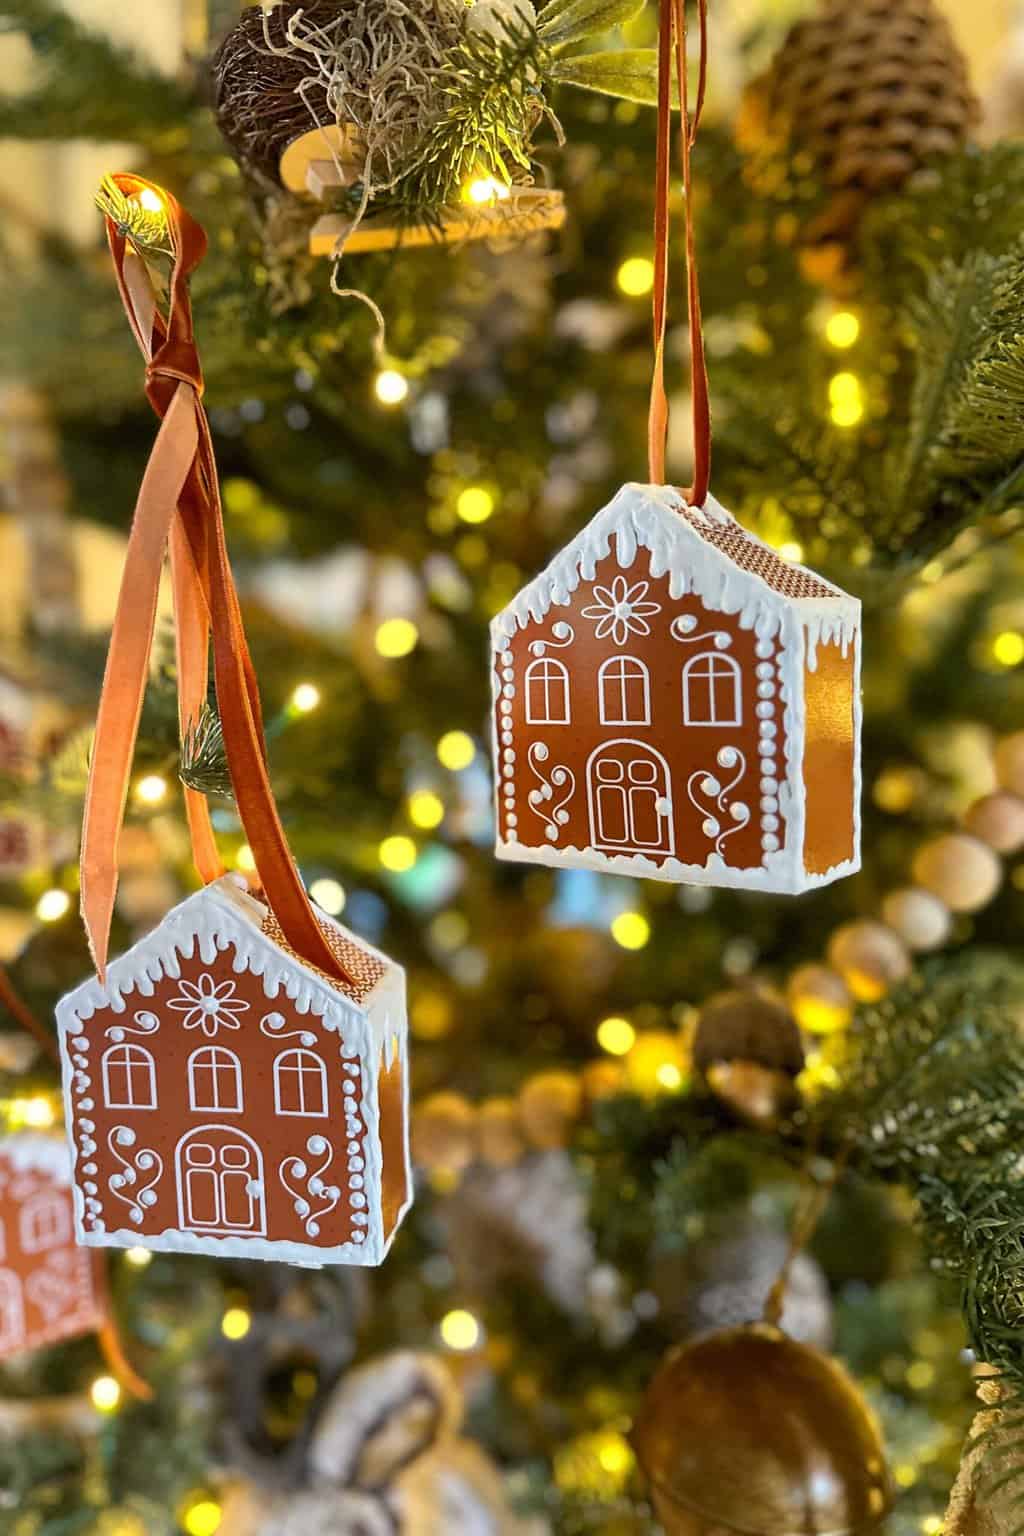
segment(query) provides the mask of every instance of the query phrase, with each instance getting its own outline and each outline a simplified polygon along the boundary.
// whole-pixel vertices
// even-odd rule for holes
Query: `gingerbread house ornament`
[[[795,894],[850,874],[860,867],[860,602],[810,571],[787,561],[743,528],[710,495],[698,508],[667,486],[629,484],[492,622],[495,761],[499,858],[555,866],[571,866],[662,880]]]
[[[403,970],[318,910],[317,920],[349,980],[343,983],[304,963],[288,946],[270,910],[230,876],[185,899],[149,936],[108,967],[105,985],[92,978],[62,1000],[57,1012],[65,1082],[66,1122],[72,1147],[76,1233],[88,1247],[127,1247],[285,1261],[309,1267],[337,1264],[376,1265],[382,1261],[410,1202],[405,981]]]
[[[50,1346],[98,1329],[104,1321],[104,1309],[92,1256],[75,1244],[70,1160],[64,1138],[20,1131],[0,1140],[0,1361],[32,1349]]]

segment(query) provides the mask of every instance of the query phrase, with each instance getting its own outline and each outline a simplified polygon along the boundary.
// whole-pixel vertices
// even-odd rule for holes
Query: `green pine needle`
[[[179,766],[179,778],[185,786],[208,796],[231,796],[233,792],[224,745],[221,722],[215,711],[208,705],[204,705],[197,719],[189,723],[182,738]]]

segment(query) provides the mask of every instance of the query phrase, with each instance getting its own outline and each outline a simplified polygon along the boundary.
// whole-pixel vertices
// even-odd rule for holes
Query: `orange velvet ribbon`
[[[258,687],[227,552],[214,451],[202,399],[203,379],[194,333],[188,282],[208,247],[204,230],[170,194],[138,177],[122,174],[113,179],[129,198],[149,189],[161,199],[174,258],[164,314],[144,263],[114,219],[107,218],[109,243],[124,307],[146,363],[146,394],[161,423],[137,500],[100,701],[85,807],[81,861],[81,910],[98,974],[104,979],[118,876],[118,845],[148,671],[164,555],[169,548],[175,610],[180,719],[183,725],[196,717],[207,695],[209,641],[212,635],[216,692],[228,766],[239,812],[265,897],[291,947],[306,961],[342,981],[352,981],[325,941],[288,846],[269,780]],[[196,867],[206,884],[223,873],[204,795],[186,789],[186,804]]]
[[[686,0],[661,0],[659,27],[655,235],[655,276],[653,294],[654,363],[648,425],[649,478],[652,483],[664,484],[669,413],[665,385],[664,355],[667,320],[673,58],[681,111],[681,151],[684,191],[694,438],[694,483],[685,496],[690,505],[702,506],[709,490],[711,459],[711,419],[701,310],[692,191],[691,154],[704,105],[707,71],[707,0],[699,0],[700,50],[697,101],[691,118],[688,94]]]

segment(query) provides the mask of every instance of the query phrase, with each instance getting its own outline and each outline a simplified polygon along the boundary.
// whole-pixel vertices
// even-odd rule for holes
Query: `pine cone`
[[[897,189],[934,157],[951,154],[963,146],[981,113],[970,86],[967,65],[947,21],[932,0],[822,0],[814,13],[794,25],[767,71],[747,86],[736,131],[741,147],[750,154],[753,182],[778,190],[791,170],[797,179],[813,168],[833,194],[826,210],[800,233],[803,245],[848,245],[866,206],[876,194]]]

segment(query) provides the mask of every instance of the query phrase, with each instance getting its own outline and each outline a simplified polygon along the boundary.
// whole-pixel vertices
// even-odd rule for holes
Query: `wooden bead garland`
[[[906,887],[891,893],[884,900],[882,910],[883,919],[911,951],[923,953],[939,948],[948,940],[952,924],[950,911],[938,897],[918,887]]]
[[[995,756],[996,777],[1000,787],[1019,797],[1024,798],[1024,730],[1003,739],[997,748]]]
[[[1024,801],[1008,791],[998,791],[973,804],[965,818],[966,830],[1001,855],[1009,855],[1018,852],[1024,845]]]
[[[1002,870],[998,857],[989,846],[976,837],[961,833],[948,833],[926,844],[918,852],[912,866],[915,881],[941,900],[955,913],[971,913],[987,905],[995,895],[1001,882]]]
[[[860,1002],[871,1002],[880,999],[893,986],[906,979],[911,969],[910,957],[900,936],[886,925],[873,920],[862,920],[844,925],[835,932],[829,944],[828,959],[843,978],[853,994]]]
[[[1002,740],[994,755],[1000,791],[977,800],[962,818],[966,832],[949,832],[921,847],[913,864],[915,883],[888,893],[882,904],[882,921],[864,920],[844,925],[831,938],[827,963],[811,962],[794,969],[785,986],[786,999],[799,1027],[810,1035],[826,1035],[846,1027],[857,1002],[877,1000],[911,973],[911,954],[938,950],[950,937],[953,912],[979,911],[997,892],[1003,875],[997,852],[1015,852],[1023,843],[1011,842],[1010,831],[1024,825],[1024,731]],[[477,1158],[496,1167],[511,1166],[514,1158],[568,1144],[575,1123],[594,1103],[630,1088],[629,1060],[598,1058],[583,1067],[578,1078],[562,1070],[539,1074],[525,1082],[517,1099],[487,1099],[477,1110],[459,1094],[436,1094],[417,1106],[413,1127],[413,1149],[418,1162],[428,1170],[458,1174]]]

